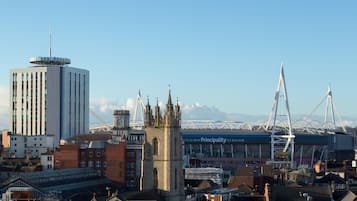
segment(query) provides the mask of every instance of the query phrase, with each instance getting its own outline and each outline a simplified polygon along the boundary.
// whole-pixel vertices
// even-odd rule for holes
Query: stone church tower
[[[151,190],[157,190],[163,198],[168,201],[180,201],[184,200],[184,183],[183,168],[182,145],[182,139],[180,131],[181,117],[180,107],[178,103],[174,106],[171,99],[171,91],[169,91],[168,101],[166,105],[166,109],[163,116],[161,114],[159,105],[156,103],[154,115],[153,117],[151,107],[148,100],[145,112],[145,140],[142,146],[142,170],[140,186],[140,191]]]

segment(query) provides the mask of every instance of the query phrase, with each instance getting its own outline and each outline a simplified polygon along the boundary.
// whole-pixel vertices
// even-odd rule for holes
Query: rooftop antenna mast
[[[51,48],[52,44],[52,35],[51,28],[50,26],[49,35],[49,57],[52,57],[52,52]]]
[[[293,133],[292,128],[291,118],[288,100],[287,90],[285,80],[284,72],[283,68],[283,64],[281,64],[280,75],[278,84],[274,99],[271,113],[270,113],[268,122],[266,126],[266,130],[271,133],[271,161],[273,165],[277,165],[280,167],[284,166],[293,167],[294,157],[294,139],[295,137]],[[282,115],[286,117],[287,125],[277,125],[277,117],[279,116],[278,112],[279,102],[280,96],[283,100],[283,104],[285,105],[286,115]]]

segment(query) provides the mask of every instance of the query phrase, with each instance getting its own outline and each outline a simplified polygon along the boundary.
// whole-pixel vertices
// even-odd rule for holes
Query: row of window
[[[102,158],[100,157],[104,156],[104,152],[102,155],[101,151],[96,151],[95,154],[96,158]],[[91,151],[89,152],[88,153],[88,157],[91,158],[93,157],[93,152]],[[87,152],[81,152],[81,157],[85,157]]]
[[[18,139],[15,137],[11,137],[12,142],[13,141],[16,141]],[[33,138],[35,142],[37,139],[36,137]],[[40,141],[42,141],[42,138],[39,138]]]
[[[27,147],[27,144],[25,142],[24,147]],[[38,145],[36,144],[32,145],[35,147]],[[15,142],[14,146],[16,147],[17,145]],[[43,144],[39,144],[40,148],[42,145]]]
[[[96,168],[107,167],[107,162],[105,161],[104,160],[103,165],[101,161],[94,161],[90,160],[89,162],[88,160],[88,165],[86,161],[82,161],[80,162],[80,166],[81,168],[86,167],[88,167],[93,168],[94,166],[94,162],[96,167]]]

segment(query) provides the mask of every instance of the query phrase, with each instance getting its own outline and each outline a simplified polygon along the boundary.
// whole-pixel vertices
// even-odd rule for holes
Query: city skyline
[[[73,67],[82,67],[91,71],[90,98],[92,103],[115,103],[128,106],[128,102],[135,99],[140,88],[145,102],[147,95],[153,103],[157,95],[161,101],[166,101],[167,85],[171,84],[174,97],[178,96],[181,104],[193,107],[199,105],[214,108],[224,113],[233,113],[268,116],[278,80],[280,64],[284,63],[287,86],[292,115],[309,114],[326,93],[327,85],[331,84],[338,111],[342,116],[357,117],[357,111],[353,109],[357,96],[352,89],[356,72],[357,61],[354,55],[357,51],[357,28],[353,25],[357,15],[354,11],[356,3],[351,1],[345,4],[322,1],[314,2],[246,2],[182,1],[178,2],[152,1],[126,1],[102,3],[90,3],[83,1],[54,3],[35,1],[30,2],[0,2],[0,22],[3,26],[0,70],[0,113],[8,125],[9,68],[30,66],[28,59],[34,56],[48,56],[49,36],[49,28],[52,33],[52,56],[72,58]]]

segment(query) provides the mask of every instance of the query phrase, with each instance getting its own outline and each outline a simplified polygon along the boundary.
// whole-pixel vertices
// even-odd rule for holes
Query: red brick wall
[[[108,144],[106,147],[106,153],[105,153],[107,165],[106,172],[106,176],[111,180],[119,183],[123,185],[125,185],[125,143],[123,142],[118,143],[120,144]]]
[[[27,200],[34,199],[33,196],[33,195],[32,191],[13,191],[12,194],[12,198],[22,200]]]
[[[69,145],[59,145],[61,146],[57,149],[56,150],[54,154],[55,165],[55,169],[77,168],[79,167],[79,160],[80,162],[79,153],[80,155],[79,149],[79,145],[67,144]]]
[[[138,187],[139,177],[138,179],[136,175],[138,170],[136,169],[137,164],[136,157],[137,159],[136,151],[138,150],[132,149],[126,149],[126,156],[125,161],[126,167],[125,172],[126,170],[126,186],[129,187]]]
[[[89,167],[89,161],[91,164],[91,168],[95,169],[99,172],[104,176],[115,182],[125,185],[126,181],[125,174],[126,163],[125,165],[125,144],[126,143],[122,142],[118,144],[107,144],[105,149],[96,149],[94,148],[80,149],[79,145],[62,145],[56,150],[55,154],[55,169],[76,168],[81,167],[81,161],[83,167]]]

